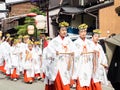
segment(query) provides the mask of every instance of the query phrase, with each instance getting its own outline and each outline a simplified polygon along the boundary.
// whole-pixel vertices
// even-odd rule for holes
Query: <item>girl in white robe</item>
[[[74,42],[74,44],[76,48],[74,62],[74,70],[73,79],[74,79],[78,80],[76,82],[76,90],[91,90],[91,82],[92,74],[94,71],[94,59],[93,55],[94,57],[94,52],[92,48],[92,42],[90,40],[86,39],[87,29],[88,25],[84,24],[81,24],[78,26],[79,30],[79,35],[78,39]]]
[[[20,65],[19,60],[19,56],[20,52],[19,54],[19,48],[17,44],[18,44],[17,40],[14,40],[14,42],[12,46],[11,47],[11,79],[13,80],[17,80],[19,77],[20,72],[19,63]]]
[[[22,42],[22,37],[19,36],[18,39],[18,45],[17,45],[19,48],[19,62],[20,74],[24,74],[22,73],[24,72],[23,67],[25,59],[25,52],[27,48],[27,45],[26,47],[25,43]]]
[[[43,49],[42,61],[43,60],[42,66],[43,72],[45,75],[44,84],[45,82],[45,90],[54,90],[54,81],[51,81],[49,78],[49,69],[51,65],[51,61],[52,63],[50,56],[51,58],[51,53],[49,49],[46,47]],[[49,52],[49,53],[48,54],[48,52]]]
[[[41,69],[42,65],[42,51],[40,47],[35,43],[34,46],[34,48],[33,48],[35,51],[37,55],[35,64],[34,65],[35,75],[35,79],[36,77],[39,81],[42,77],[42,67]]]
[[[71,42],[70,38],[66,37],[65,36],[63,40],[59,34],[58,36],[51,41],[49,42],[48,47],[49,51],[51,52],[49,58],[50,56],[51,62],[49,66],[49,71],[48,75],[49,73],[48,77],[50,81],[55,81],[57,86],[58,83],[56,82],[59,82],[58,78],[61,78],[61,82],[63,83],[59,83],[59,85],[63,85],[62,88],[66,88],[69,89],[69,87],[71,76],[71,68],[72,70],[71,65],[72,67],[71,62],[73,61],[72,54],[74,51],[74,47],[72,41]],[[61,88],[59,87],[54,87],[57,88]]]
[[[33,43],[29,43],[28,45],[28,49],[26,51],[26,57],[24,67],[24,82],[32,84],[30,83],[33,83],[34,79],[35,72],[34,69],[34,64],[36,63],[37,55],[34,49],[33,48]]]
[[[11,47],[9,43],[10,42],[9,38],[8,40],[4,41],[1,45],[3,52],[3,57],[5,61],[5,65],[4,69],[6,70],[6,75],[9,76],[10,76],[11,72],[11,58],[10,54],[11,52],[10,47]]]
[[[104,70],[108,67],[107,60],[107,59],[103,50],[102,46],[98,43],[100,31],[97,29],[92,31],[94,31],[94,33],[92,38],[93,44],[94,45],[92,45],[94,50],[96,53],[96,71],[97,72],[93,73],[92,81],[93,79],[92,84],[93,89],[91,90],[102,90],[102,88],[101,84],[109,85],[108,84],[108,82],[106,74],[106,70]]]
[[[5,74],[6,72],[4,68],[5,64],[4,58],[3,55],[3,49],[1,43],[0,45],[0,71]]]

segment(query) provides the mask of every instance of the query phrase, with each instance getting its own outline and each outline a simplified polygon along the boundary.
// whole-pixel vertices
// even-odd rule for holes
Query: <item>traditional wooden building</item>
[[[108,36],[113,33],[118,34],[120,33],[120,24],[119,26],[120,20],[120,16],[117,16],[119,15],[115,12],[115,8],[119,6],[120,6],[120,0],[114,0],[114,4],[108,7],[107,7],[100,9],[99,14],[99,26],[102,32],[102,36],[104,37]]]
[[[24,23],[24,19],[26,16],[26,14],[30,13],[31,8],[37,7],[35,5],[31,4],[30,0],[5,0],[4,2],[6,6],[6,10],[8,10],[8,12],[6,14],[6,18],[3,18],[1,21],[1,29],[3,32],[4,33],[8,32],[13,33],[14,33],[15,30],[14,29],[17,25],[22,24]]]
[[[17,0],[13,2],[12,0],[11,1],[11,2],[6,3],[9,10],[9,14],[8,12],[9,16],[8,14],[9,17],[23,15],[24,14],[28,14],[30,12],[31,8],[36,7],[35,5],[31,4],[30,0],[18,0],[17,2]]]
[[[84,23],[88,24],[89,28],[88,27],[88,32],[92,32],[92,30],[98,28],[102,29],[102,37],[105,31],[106,33],[107,31],[108,30],[103,30],[102,27],[104,26],[101,26],[106,24],[100,24],[104,21],[101,20],[105,20],[104,17],[106,14],[103,13],[105,12],[107,13],[105,9],[110,7],[115,6],[113,5],[117,2],[113,0],[58,0],[58,2],[55,2],[55,0],[50,0],[49,10],[49,14],[51,18],[51,20],[50,25],[52,22],[52,26],[50,26],[51,30],[52,31],[56,32],[56,25],[57,27],[56,23],[60,23],[59,22],[64,20],[65,21],[69,22],[72,27],[72,29],[76,29],[77,28],[79,24]],[[113,12],[114,14],[116,13],[114,12]],[[54,32],[53,34],[55,34]]]

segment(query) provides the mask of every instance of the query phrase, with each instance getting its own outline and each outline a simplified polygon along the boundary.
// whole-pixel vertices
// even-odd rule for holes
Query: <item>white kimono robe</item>
[[[79,79],[80,83],[81,88],[82,87],[91,85],[90,84],[91,78],[92,77],[93,67],[93,53],[86,54],[82,54],[82,53],[84,49],[85,46],[88,53],[89,52],[93,52],[91,44],[92,42],[86,39],[85,40],[84,42],[81,38],[78,38],[74,43],[74,44],[76,48],[75,54],[74,65],[74,73],[72,78],[75,79]]]
[[[42,61],[43,61],[42,65],[42,69],[45,74],[46,78],[45,76],[44,83],[50,85],[54,83],[54,82],[49,80],[49,74],[50,76],[49,72],[49,68],[50,69],[49,67],[51,66],[51,61],[52,63],[51,58],[48,57],[52,57],[50,55],[50,51],[46,46],[43,50]],[[49,53],[48,54],[48,52],[49,52]]]
[[[35,74],[42,73],[42,68],[41,67],[42,63],[41,59],[42,55],[42,51],[40,47],[37,46],[33,48],[35,51],[37,57],[36,58],[36,63],[34,65]]]
[[[99,52],[99,56],[97,56],[96,63],[96,71],[93,75],[93,79],[95,83],[98,82],[102,82],[104,84],[108,85],[108,82],[106,74],[105,67],[103,66],[108,66],[107,63],[107,59],[105,55],[101,45],[93,43],[93,49]]]
[[[1,45],[0,43],[0,65],[1,67],[4,63],[3,50],[3,49]]]
[[[19,62],[19,48],[16,44],[15,46],[12,46],[11,49],[11,72],[13,73],[14,68],[16,68],[16,72],[19,76],[20,71],[19,68],[20,63]]]
[[[27,48],[27,44],[25,44],[21,42],[22,43],[18,43],[17,45],[19,49],[19,64],[20,72],[23,72],[23,67],[25,60],[25,53]]]
[[[25,60],[24,67],[24,68],[26,71],[27,77],[34,77],[35,73],[34,69],[34,65],[36,62],[37,57],[36,59],[37,56],[36,53],[34,49],[31,50],[33,51],[31,51],[27,49],[27,50],[32,56],[32,58],[28,60]]]
[[[9,43],[5,41],[1,44],[1,45],[3,52],[3,57],[5,61],[6,64],[5,65],[6,74],[10,74],[11,70],[10,72],[11,66],[11,57],[10,53],[11,53],[10,47],[11,47]]]
[[[65,54],[60,54],[56,55],[56,51],[58,51],[60,53],[65,53],[65,52],[69,53],[74,52],[74,48],[73,43],[70,38],[66,37],[62,40],[60,36],[59,35],[51,41],[49,42],[48,47],[49,52],[47,53],[50,53],[46,55],[50,55],[48,57],[51,62],[49,65],[48,69],[49,69],[48,73],[48,77],[50,81],[54,81],[56,78],[58,72],[59,70],[60,74],[63,84],[65,85],[70,83],[70,75],[71,77],[70,72],[70,70],[68,70],[68,63],[70,59],[71,55]],[[72,63],[72,60],[71,61]]]

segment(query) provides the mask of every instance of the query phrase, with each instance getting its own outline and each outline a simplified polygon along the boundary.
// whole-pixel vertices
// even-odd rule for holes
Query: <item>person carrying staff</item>
[[[88,25],[84,24],[80,24],[78,27],[79,31],[79,36],[77,40],[73,42],[75,43],[74,44],[76,48],[75,52],[74,67],[74,72],[72,78],[75,79],[76,79],[76,90],[92,90],[91,87],[91,80],[93,69],[93,61],[94,63],[93,58],[92,42],[90,40],[86,39],[86,37]]]
[[[101,33],[99,29],[95,29],[94,31],[93,29],[93,36],[92,37],[93,45],[92,45],[95,52],[96,64],[96,71],[97,72],[93,73],[92,80],[92,90],[102,90],[102,88],[101,84],[109,85],[108,84],[108,82],[105,69],[107,69],[108,68],[107,59],[104,52],[102,47],[98,42],[99,38]]]
[[[51,62],[49,66],[49,69],[48,78],[50,81],[54,81],[54,89],[57,90],[70,90],[70,82],[71,74],[70,76],[72,65],[73,56],[74,48],[73,43],[69,37],[67,37],[67,27],[70,25],[66,22],[64,21],[59,24],[60,28],[59,31],[59,35],[50,41],[47,48],[49,48],[47,49],[51,52],[51,56],[47,57],[51,59],[48,59],[52,61]]]

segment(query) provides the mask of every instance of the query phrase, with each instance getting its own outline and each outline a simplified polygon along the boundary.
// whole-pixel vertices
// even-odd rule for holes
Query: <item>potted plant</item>
[[[115,8],[115,12],[119,15],[117,16],[120,16],[120,6],[119,6]]]

